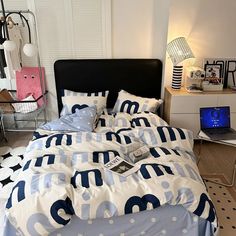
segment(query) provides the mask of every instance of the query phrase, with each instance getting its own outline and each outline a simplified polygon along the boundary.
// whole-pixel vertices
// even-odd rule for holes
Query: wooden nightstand
[[[164,97],[164,118],[171,126],[183,128],[187,129],[192,130],[194,134],[194,138],[197,138],[198,131],[200,130],[200,123],[199,108],[202,107],[227,106],[230,106],[231,112],[231,124],[232,128],[236,129],[236,93],[234,93],[229,89],[224,89],[223,91],[213,92],[190,93],[185,90],[187,89],[182,88],[179,90],[174,90],[170,87],[166,87]]]

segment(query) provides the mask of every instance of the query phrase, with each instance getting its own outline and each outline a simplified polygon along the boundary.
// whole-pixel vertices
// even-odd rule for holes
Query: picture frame
[[[210,85],[223,85],[223,78],[221,77],[222,73],[222,64],[205,64],[204,68],[205,72],[205,78],[203,82],[206,84],[207,82]]]
[[[224,87],[225,88],[231,88],[235,86],[236,86],[236,59],[235,57],[233,58],[204,58],[203,63],[204,67],[207,64],[221,64],[222,66],[221,77],[223,81]]]
[[[205,77],[208,78],[212,78],[212,79],[216,78],[220,79],[221,77],[222,68],[222,64],[205,64],[205,69],[204,67],[205,73]]]

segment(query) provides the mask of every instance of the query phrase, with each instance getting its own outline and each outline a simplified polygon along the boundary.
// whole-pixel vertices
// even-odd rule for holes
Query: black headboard
[[[90,59],[86,60],[75,59],[73,60],[57,60],[54,65],[56,86],[59,112],[62,110],[61,89],[66,89],[79,92],[96,92],[109,90],[109,94],[108,98],[107,107],[112,108],[116,100],[119,90],[123,89],[131,93],[139,96],[160,98],[162,78],[162,62],[157,59]]]

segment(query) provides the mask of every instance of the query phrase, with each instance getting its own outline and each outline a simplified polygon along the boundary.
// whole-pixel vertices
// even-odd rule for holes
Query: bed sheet
[[[140,235],[153,236],[169,235],[170,236],[175,235],[182,236],[212,236],[211,223],[187,211],[181,206],[174,206],[166,205],[153,210],[130,214],[118,217],[113,217],[108,219],[82,220],[75,216],[72,218],[71,223],[49,235],[54,236],[123,236],[136,236]],[[1,222],[4,227],[1,231],[0,236],[17,236],[19,235],[7,219],[6,217],[3,217]]]

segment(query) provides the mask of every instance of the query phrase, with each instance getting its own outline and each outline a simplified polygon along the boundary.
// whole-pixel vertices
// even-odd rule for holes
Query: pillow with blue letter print
[[[125,112],[131,114],[147,111],[152,112],[156,112],[157,110],[163,102],[164,101],[160,99],[158,100],[154,98],[146,98],[134,95],[127,92],[123,90],[121,90],[118,95],[118,96],[117,100],[113,109],[113,112]]]
[[[97,117],[96,113],[97,111],[95,106],[93,107],[87,107],[83,109],[79,110],[77,110],[72,114],[68,114],[59,118],[59,119],[54,120],[45,124],[40,127],[41,129],[53,131],[67,131],[72,132],[79,131],[92,132],[95,127],[96,116]]]
[[[99,114],[101,114],[103,110],[106,106],[107,98],[109,91],[98,92],[90,93],[86,93],[76,92],[68,90],[64,89],[66,90],[62,90],[62,99],[63,107],[62,111],[60,115],[63,116],[63,115],[75,113],[76,111],[90,106],[96,106],[98,115]]]

